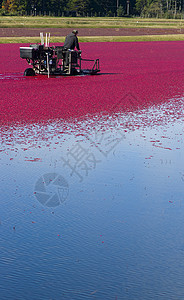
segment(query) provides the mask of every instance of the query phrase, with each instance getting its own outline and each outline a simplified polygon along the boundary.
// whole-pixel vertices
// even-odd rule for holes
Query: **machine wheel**
[[[24,76],[35,76],[35,71],[31,68],[27,68],[24,72]]]

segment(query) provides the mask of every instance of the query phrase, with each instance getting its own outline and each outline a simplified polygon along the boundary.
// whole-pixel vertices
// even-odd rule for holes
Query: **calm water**
[[[2,140],[0,156],[1,170],[0,178],[1,186],[0,237],[1,248],[0,267],[1,281],[0,279],[1,300],[52,300],[65,300],[98,299],[111,300],[184,299],[184,236],[184,167],[183,144],[184,140],[183,111],[184,103],[182,99],[172,99],[165,104],[144,110],[125,113],[117,111],[115,115],[102,115],[98,117],[89,117],[87,121],[69,122],[60,120],[44,124],[32,124],[5,126],[1,128]]]

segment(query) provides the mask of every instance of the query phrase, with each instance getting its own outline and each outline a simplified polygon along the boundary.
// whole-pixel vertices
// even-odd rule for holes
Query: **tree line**
[[[181,18],[184,14],[184,0],[31,0],[0,0],[0,15],[30,15],[34,16],[38,15],[43,16],[43,15],[56,16],[82,16],[111,17],[118,16],[116,17],[129,16],[154,17],[163,18]]]

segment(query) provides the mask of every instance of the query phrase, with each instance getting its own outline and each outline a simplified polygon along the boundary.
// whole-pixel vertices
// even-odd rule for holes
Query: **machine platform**
[[[100,72],[99,65],[99,59],[92,60],[90,59],[82,59],[81,55],[81,51],[66,49],[62,46],[57,46],[47,47],[43,45],[35,44],[28,47],[20,47],[20,57],[27,60],[28,64],[32,66],[32,67],[26,69],[24,73],[25,76],[34,76],[37,74],[47,75],[48,77],[51,75],[94,75]],[[89,66],[90,63],[90,68],[82,69],[82,65],[85,62]]]

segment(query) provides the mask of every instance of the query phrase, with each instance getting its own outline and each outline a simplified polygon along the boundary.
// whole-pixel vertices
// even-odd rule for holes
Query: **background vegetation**
[[[114,17],[78,17],[74,18],[68,17],[52,17],[46,16],[48,17],[38,16],[11,16],[0,16],[0,27],[3,31],[3,28],[64,28],[74,28],[72,27],[81,28],[116,28],[118,31],[118,28],[167,28],[178,29],[180,32],[177,33],[182,33],[182,29],[184,29],[184,19],[169,19],[147,18],[143,18],[137,17],[139,18],[120,17],[122,18]]]
[[[106,37],[102,36],[84,37],[79,37],[79,42],[130,42],[135,42],[156,41],[183,41],[184,39],[184,34],[180,34],[182,35],[156,35],[136,36],[110,36]],[[15,43],[25,43],[29,44],[40,43],[40,38],[38,37],[3,37],[1,38],[0,39],[0,44]],[[65,37],[51,37],[51,43],[64,43]]]
[[[110,17],[135,16],[163,18],[182,18],[184,14],[184,0],[0,0],[0,15],[22,15],[45,16],[43,15],[52,16],[79,16],[84,16],[88,17],[92,16],[101,17]]]

